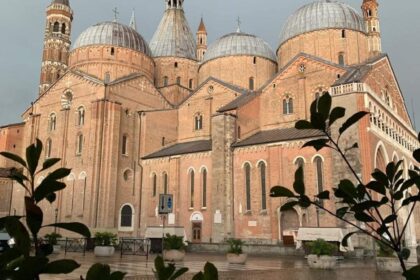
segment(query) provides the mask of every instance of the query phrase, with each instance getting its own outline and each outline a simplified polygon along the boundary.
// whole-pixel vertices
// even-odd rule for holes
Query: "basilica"
[[[341,142],[344,147],[359,146],[347,152],[350,160],[363,182],[370,182],[373,168],[385,169],[386,162],[403,159],[405,171],[413,165],[412,151],[418,147],[417,136],[409,116],[404,99],[389,57],[382,49],[378,2],[374,0],[361,0],[361,10],[357,11],[346,3],[330,0],[311,0],[288,18],[283,27],[272,28],[273,32],[280,33],[278,45],[274,48],[262,39],[239,28],[209,43],[205,23],[201,21],[194,34],[185,16],[183,0],[162,0],[163,16],[150,43],[137,31],[135,14],[127,26],[117,20],[92,24],[71,43],[72,22],[77,19],[68,0],[53,0],[47,8],[39,91],[31,106],[22,114],[22,123],[0,127],[0,149],[24,155],[24,148],[38,138],[44,143],[43,158],[61,158],[63,166],[73,169],[66,179],[67,188],[59,194],[56,203],[43,205],[47,221],[82,221],[94,231],[112,231],[123,237],[144,237],[150,228],[159,227],[163,224],[158,208],[160,194],[173,194],[173,212],[166,218],[166,227],[183,228],[187,240],[193,243],[218,243],[233,237],[260,244],[279,244],[293,242],[299,227],[340,228],[345,226],[322,211],[296,208],[285,212],[278,211],[287,200],[269,198],[270,188],[276,185],[292,187],[294,171],[301,165],[310,195],[333,188],[343,178],[353,179],[348,169],[334,151],[302,148],[304,143],[320,135],[316,132],[295,130],[295,121],[310,118],[310,104],[327,91],[333,96],[333,105],[346,107],[347,117],[363,109],[372,113],[346,132]],[[1,190],[0,214],[22,213],[24,191],[1,178],[0,184],[8,185]],[[420,238],[420,208],[410,223],[410,243],[415,244]],[[11,163],[1,159],[0,167],[11,167]],[[334,211],[336,204],[326,201],[326,207]],[[40,174],[36,180],[39,184],[46,174]]]

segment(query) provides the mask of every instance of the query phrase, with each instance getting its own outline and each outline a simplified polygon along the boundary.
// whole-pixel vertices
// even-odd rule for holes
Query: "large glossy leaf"
[[[382,202],[369,200],[367,201],[363,201],[365,202],[358,203],[351,208],[352,211],[357,212],[361,212],[372,209],[373,208],[378,208],[385,203]]]
[[[299,205],[300,207],[305,209],[309,207],[311,205],[311,201],[310,200],[307,196],[303,195],[299,198]]]
[[[67,230],[72,232],[77,233],[87,238],[90,238],[91,236],[90,230],[89,230],[87,226],[81,223],[55,223],[57,224],[52,224],[44,226],[45,227],[55,227]]]
[[[315,196],[318,198],[322,200],[326,200],[330,199],[330,192],[328,191],[324,191]]]
[[[0,152],[0,155],[17,163],[18,163],[22,166],[26,168],[27,166],[27,165],[24,159],[23,159],[19,156],[12,153],[6,152]]]
[[[332,102],[332,99],[329,93],[325,93],[319,98],[318,103],[318,113],[320,113],[322,115],[324,122],[328,119],[330,114]]]
[[[416,196],[411,196],[403,200],[402,205],[402,206],[406,206],[412,203],[416,202],[420,202],[420,196],[418,195],[414,195]]]
[[[25,196],[26,221],[26,222],[32,234],[33,235],[37,235],[42,225],[43,219],[43,213],[40,207],[39,207],[33,202],[31,198]]]
[[[272,188],[270,194],[271,197],[289,197],[287,198],[295,197],[295,194],[290,190],[284,187],[278,186],[276,186]]]
[[[420,162],[420,149],[418,149],[413,152],[413,156],[419,164]]]
[[[5,223],[4,223],[6,230],[10,236],[14,239],[16,243],[15,247],[25,256],[29,256],[30,248],[31,248],[30,237],[28,232],[26,228],[20,221],[17,217],[6,217]]]
[[[331,126],[339,119],[343,118],[345,115],[346,109],[342,107],[335,107],[331,112],[329,120],[329,126]]]
[[[19,266],[19,268],[14,275],[15,275],[16,279],[36,279],[37,276],[40,275],[43,270],[47,264],[48,263],[48,259],[44,257],[26,257]]]
[[[387,175],[378,169],[374,169],[376,170],[372,173],[372,177],[377,181],[384,185],[386,187],[390,186],[389,185],[389,181]]]
[[[348,245],[348,241],[350,237],[351,239],[351,236],[355,234],[361,232],[359,231],[355,231],[357,232],[352,232],[345,235],[341,242],[342,246],[347,247]]]
[[[315,114],[311,114],[311,125],[312,125],[314,129],[319,129],[317,130],[325,131],[326,129],[326,122],[322,114],[318,113],[313,113]]]
[[[48,175],[44,180],[54,181],[55,180],[60,180],[67,176],[71,173],[71,169],[64,168],[60,168],[56,170],[49,174]]]
[[[298,193],[300,195],[304,195],[305,193],[305,186],[303,181],[301,180],[297,180],[293,183],[293,187],[296,193]]]
[[[297,205],[300,203],[297,201],[291,201],[286,203],[280,208],[281,213],[282,212],[283,212],[291,210]]]
[[[296,121],[295,127],[296,129],[301,130],[308,129],[312,129],[314,128],[311,123],[305,120],[301,120],[297,122]]]
[[[401,254],[401,256],[404,260],[408,260],[409,256],[410,258],[411,252],[408,248],[403,248],[401,251],[400,256]]]
[[[386,191],[385,186],[381,183],[377,181],[370,181],[366,186],[366,188],[374,191],[382,195],[386,195]]]
[[[315,139],[317,140],[312,140],[308,142],[305,143],[302,147],[303,148],[308,147],[312,147],[317,150],[315,151],[320,151],[322,149],[326,147],[329,147],[328,142],[330,141],[327,139]]]
[[[372,217],[367,214],[363,212],[356,212],[358,213],[354,213],[356,214],[354,215],[357,220],[363,222],[373,222],[375,221]]]
[[[338,189],[341,190],[344,195],[343,199],[344,198],[350,198],[350,200],[353,200],[357,198],[358,197],[358,193],[356,188],[353,183],[349,180],[341,180],[339,184]]]
[[[48,263],[45,267],[42,273],[45,274],[67,274],[72,272],[81,266],[76,262],[77,261],[62,259],[64,260],[59,260]]]
[[[41,171],[43,171],[50,168],[60,161],[62,159],[56,158],[49,158],[44,161],[43,166]]]
[[[111,272],[109,265],[101,264],[98,263],[91,266],[87,273],[86,280],[108,280],[110,276]]]
[[[36,139],[36,143],[33,144],[27,147],[26,152],[26,158],[28,170],[30,174],[35,174],[38,165],[42,150],[43,146],[41,141],[38,139]]]
[[[420,265],[416,266],[415,266],[405,272],[403,275],[408,280],[416,280],[420,279]]]
[[[125,277],[126,273],[120,272],[121,271],[117,271],[112,273],[111,274],[109,279],[112,280],[123,280]]]
[[[34,195],[36,202],[39,202],[45,198],[49,195],[58,191],[62,190],[66,187],[65,183],[60,182],[55,180],[45,179],[41,182],[41,183],[36,189]]]
[[[389,224],[395,221],[396,219],[397,221],[398,216],[394,214],[388,216],[384,219],[384,223],[387,224]]]
[[[348,129],[363,118],[364,117],[370,113],[368,112],[362,111],[356,113],[346,120],[339,130],[339,133],[342,134]]]

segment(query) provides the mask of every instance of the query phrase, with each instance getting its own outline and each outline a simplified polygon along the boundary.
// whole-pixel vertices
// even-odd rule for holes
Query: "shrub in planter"
[[[115,249],[114,246],[117,245],[117,235],[109,232],[97,232],[95,235],[95,247],[94,252],[95,256],[103,257],[107,257],[111,256],[115,253]]]
[[[329,243],[322,239],[317,239],[316,241],[308,243],[308,246],[310,250],[310,254],[308,257],[308,263],[311,268],[326,269],[331,269],[335,267],[337,261],[336,257],[332,255],[335,250],[335,246]]]
[[[61,247],[62,246],[58,245],[58,239],[62,238],[62,235],[54,232],[53,233],[47,234],[44,237],[47,241],[49,245],[53,246],[53,253],[57,254],[60,253],[61,249]]]
[[[163,245],[164,249],[163,252],[164,260],[175,262],[181,261],[184,259],[185,255],[185,244],[182,237],[175,235],[166,234],[166,237],[164,238]]]
[[[377,255],[376,262],[377,268],[379,271],[400,272],[402,271],[399,260],[398,259],[395,255],[393,250],[386,246],[382,243],[381,242],[377,242]]]
[[[245,264],[248,255],[243,253],[242,247],[245,243],[245,242],[239,239],[230,239],[227,241],[230,247],[227,256],[228,263],[233,264]]]

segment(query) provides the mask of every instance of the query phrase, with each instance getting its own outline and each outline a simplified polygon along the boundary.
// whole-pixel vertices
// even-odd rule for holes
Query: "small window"
[[[178,62],[175,62],[174,65],[175,68],[178,68]]]
[[[120,225],[120,227],[132,227],[132,222],[133,212],[132,208],[128,205],[126,205],[122,207],[121,211],[121,215],[120,220],[121,220]]]
[[[254,90],[254,79],[255,78],[251,77],[249,79],[249,88],[250,90]]]
[[[85,122],[85,109],[83,107],[79,107],[77,114],[78,116],[77,125],[79,126],[83,126]]]
[[[199,114],[195,116],[195,130],[202,130],[203,126],[203,116],[200,114]]]
[[[339,65],[344,66],[345,64],[344,54],[342,53],[340,53],[338,57],[338,59]]]
[[[84,139],[83,134],[79,134],[77,137],[76,152],[77,155],[81,155],[83,150],[83,143]]]
[[[200,41],[200,44],[203,44],[203,39],[201,37],[199,41]]]
[[[181,77],[177,77],[176,79],[176,83],[177,85],[181,85]]]
[[[189,88],[192,89],[193,87],[193,79],[190,79],[189,82]]]
[[[193,169],[190,173],[190,178],[189,182],[190,186],[190,208],[193,208],[194,206],[194,197],[195,185],[194,187],[195,175]]]
[[[60,26],[59,22],[55,22],[53,26],[53,32],[59,32],[60,30]]]
[[[55,131],[56,129],[56,125],[57,119],[55,114],[54,113],[50,115],[49,120],[48,129],[51,133],[51,131]]]
[[[49,138],[46,142],[46,158],[51,158],[52,150],[52,140],[50,139]]]
[[[324,187],[323,168],[323,162],[322,158],[318,156],[319,157],[316,157],[314,162],[315,162],[316,171],[317,179],[317,187],[318,193],[320,193],[324,191]],[[322,200],[320,202],[322,206],[323,205]]]
[[[152,196],[155,197],[156,197],[157,193],[157,175],[155,174],[153,174],[152,181]]]
[[[246,199],[246,209],[247,211],[251,211],[251,167],[249,163],[246,163],[244,168],[245,174],[245,181]]]
[[[168,78],[166,75],[163,79],[163,86],[166,86],[164,87],[168,86]]]
[[[124,135],[122,139],[122,155],[128,155],[128,136]]]
[[[113,46],[111,49],[111,55],[113,56],[115,53],[115,49]]]
[[[266,166],[264,162],[260,162],[258,166],[259,168],[260,174],[260,178],[261,196],[261,210],[266,210],[267,208],[267,204],[266,185]]]
[[[161,144],[163,146],[165,146],[166,142],[166,141],[165,137],[162,137]]]
[[[373,16],[372,15],[372,10],[368,9],[368,11],[367,12],[369,17]]]
[[[283,100],[283,114],[285,115],[289,115],[294,113],[293,99],[289,97],[288,97]]]
[[[255,56],[253,59],[253,64],[255,65],[257,62],[257,58]]]
[[[238,126],[237,131],[237,138],[240,139],[241,139],[241,128],[242,127]]]
[[[63,23],[61,27],[61,33],[64,34],[66,33],[66,25]]]
[[[166,172],[163,175],[163,190],[164,194],[168,194],[169,189],[168,188],[168,176]]]
[[[202,174],[202,206],[203,208],[207,207],[207,170],[205,169],[203,169]]]
[[[342,30],[342,35],[341,33],[342,38],[346,38],[346,30]]]

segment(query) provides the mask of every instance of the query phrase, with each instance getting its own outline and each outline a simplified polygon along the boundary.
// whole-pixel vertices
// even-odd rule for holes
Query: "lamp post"
[[[59,211],[57,207],[55,210],[55,224],[57,223],[58,219],[58,211]],[[57,233],[57,228],[55,225],[54,230],[54,233]]]

